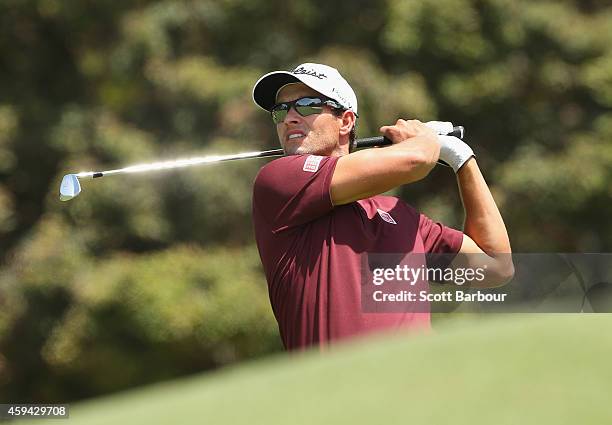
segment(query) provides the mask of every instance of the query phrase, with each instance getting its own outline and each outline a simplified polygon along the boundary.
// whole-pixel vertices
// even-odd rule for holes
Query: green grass
[[[186,379],[157,385],[77,404],[71,406],[71,424],[267,424],[496,424],[612,424],[612,315],[540,315],[528,317],[513,315],[498,317],[484,315],[442,324],[440,329],[428,335],[398,335],[339,346],[323,355],[312,353],[296,356],[280,356]]]

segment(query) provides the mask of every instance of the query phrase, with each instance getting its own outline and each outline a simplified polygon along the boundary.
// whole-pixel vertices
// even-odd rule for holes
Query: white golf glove
[[[472,157],[475,156],[473,150],[463,141],[457,137],[451,136],[439,135],[438,139],[441,145],[439,159],[445,162],[453,169],[455,173]]]
[[[435,121],[431,121],[424,124],[440,135],[438,137],[441,147],[439,159],[449,165],[454,170],[455,174],[467,160],[474,156],[474,152],[467,144],[457,137],[446,135],[453,131],[454,127],[451,122]]]

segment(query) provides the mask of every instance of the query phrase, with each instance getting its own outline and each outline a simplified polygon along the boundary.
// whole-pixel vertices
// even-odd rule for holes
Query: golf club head
[[[74,174],[68,174],[63,177],[60,187],[60,201],[66,201],[70,200],[79,195],[81,191],[80,183],[78,177]]]

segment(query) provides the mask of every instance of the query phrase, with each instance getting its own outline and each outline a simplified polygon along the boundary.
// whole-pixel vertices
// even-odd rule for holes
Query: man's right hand
[[[436,132],[425,124],[418,120],[408,120],[398,119],[395,125],[389,126],[384,126],[380,128],[380,132],[386,137],[391,140],[394,144],[404,142],[410,139],[418,136],[420,137],[427,138],[433,143],[438,143]]]

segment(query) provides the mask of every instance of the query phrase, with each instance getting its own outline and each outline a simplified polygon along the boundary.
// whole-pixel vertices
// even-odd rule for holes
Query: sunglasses
[[[292,101],[279,103],[273,106],[270,112],[271,112],[272,118],[275,124],[279,124],[283,122],[291,108],[293,107],[298,114],[304,117],[311,115],[322,113],[324,104],[336,109],[345,109],[340,104],[333,100],[328,98],[310,97],[304,97]]]

